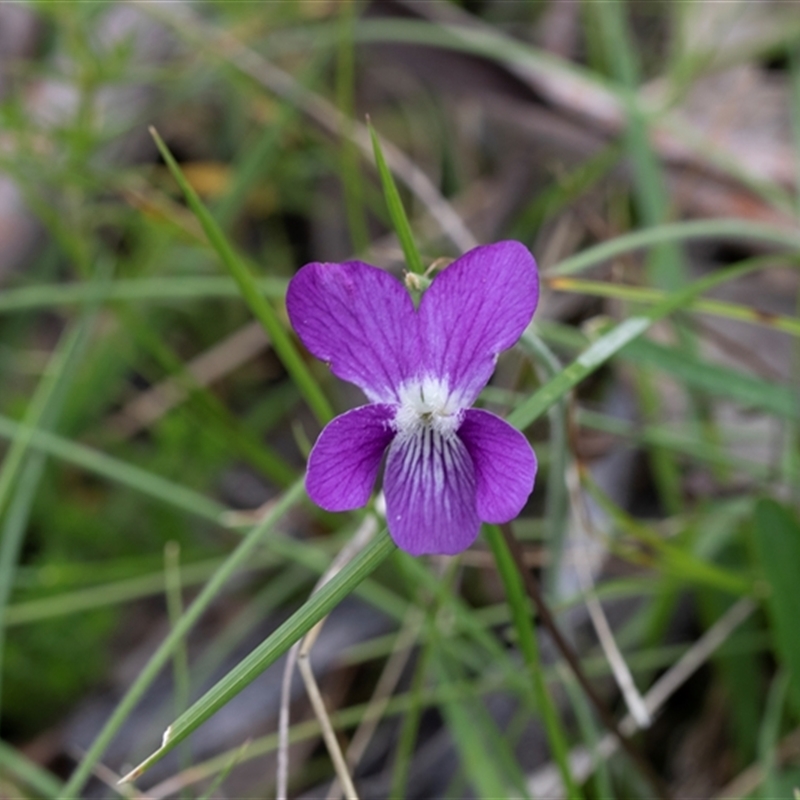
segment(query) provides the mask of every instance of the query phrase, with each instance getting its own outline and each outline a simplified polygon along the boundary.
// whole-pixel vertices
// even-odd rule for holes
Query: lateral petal
[[[533,488],[537,467],[537,462],[533,449],[523,434],[498,416],[484,410],[470,409],[465,412],[458,434],[470,455],[474,466],[476,482],[477,512],[481,520],[493,523],[506,522],[516,517],[522,509]]]
[[[388,529],[397,546],[413,555],[432,554],[455,554],[468,548],[478,535],[480,524],[475,505],[475,475],[471,459],[465,446],[455,434],[442,434],[428,426],[418,431],[395,439],[389,449],[384,479]]]
[[[424,373],[447,381],[451,390],[458,393],[463,407],[470,406],[492,375],[498,354],[516,342],[530,321],[538,302],[539,289],[537,268],[533,257],[524,245],[513,240],[475,248],[458,259],[437,275],[421,299],[419,313],[422,361]]]
[[[396,402],[398,387],[417,370],[419,358],[416,314],[411,297],[401,282],[382,270],[362,262],[351,261],[342,263],[312,263],[302,267],[290,282],[287,292],[286,303],[291,324],[308,350],[318,358],[329,363],[333,374],[360,387],[372,402]]]
[[[374,485],[383,454],[395,435],[392,425],[395,410],[391,405],[373,404],[353,409],[335,418],[322,431],[310,453],[306,477],[306,488],[310,498],[318,505],[329,511],[343,511],[364,506],[368,501]]]

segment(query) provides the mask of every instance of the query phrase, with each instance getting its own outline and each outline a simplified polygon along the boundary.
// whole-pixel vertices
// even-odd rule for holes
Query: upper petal
[[[520,513],[533,488],[537,467],[535,455],[528,441],[522,433],[497,416],[484,410],[470,409],[465,412],[458,434],[470,454],[474,467],[476,479],[477,512],[481,520],[494,523],[508,522]]]
[[[393,539],[400,548],[413,555],[432,554],[455,554],[469,547],[477,536],[480,524],[475,505],[475,475],[470,457],[464,445],[455,434],[444,435],[429,427],[423,427],[417,432],[396,438],[389,449],[384,480],[388,528]]]
[[[372,491],[383,454],[395,434],[392,422],[395,412],[393,407],[380,404],[374,404],[353,409],[335,418],[322,431],[310,453],[306,478],[306,488],[310,498],[318,505],[329,511],[343,511],[366,505]]]
[[[529,251],[519,242],[505,241],[475,248],[456,260],[436,277],[422,298],[419,310],[422,359],[424,371],[448,382],[451,390],[460,394],[464,406],[470,405],[491,377],[498,354],[516,342],[530,321],[538,301],[538,274],[535,262]]]
[[[372,401],[397,401],[396,389],[408,378],[418,362],[417,320],[412,300],[402,283],[384,271],[362,262],[352,261],[341,263],[311,263],[300,269],[290,282],[286,299],[287,309],[291,323],[308,350],[322,360],[329,362],[331,369],[338,377],[358,385]]]

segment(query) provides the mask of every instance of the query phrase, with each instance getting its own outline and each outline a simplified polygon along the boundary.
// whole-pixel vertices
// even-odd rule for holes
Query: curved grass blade
[[[4,623],[6,627],[20,626],[108,606],[125,603],[164,593],[165,572],[153,572],[144,575],[60,593],[55,595],[20,602],[7,606]],[[189,587],[206,581],[222,563],[222,559],[215,558],[184,565],[181,569],[181,582],[183,587]],[[260,570],[274,565],[278,559],[274,554],[268,553],[253,559],[247,564],[246,570]]]

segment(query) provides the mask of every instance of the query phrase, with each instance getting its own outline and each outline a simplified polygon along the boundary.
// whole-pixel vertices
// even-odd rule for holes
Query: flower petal
[[[290,282],[286,300],[288,314],[293,327],[309,351],[322,360],[326,361],[335,375],[360,387],[373,402],[397,401],[396,390],[415,370],[419,359],[416,315],[411,297],[401,282],[382,270],[358,261],[342,263],[311,263],[300,269]]]
[[[443,434],[427,426],[416,432],[396,438],[389,449],[384,481],[389,531],[397,546],[413,555],[432,554],[455,554],[469,547],[477,536],[480,524],[475,507],[475,475],[470,457],[465,446],[455,434]]]
[[[335,418],[323,429],[309,456],[306,484],[308,495],[316,504],[329,511],[343,511],[363,506],[368,502],[380,465],[382,456],[395,434],[392,422],[396,411],[392,406],[374,404],[353,409]]]
[[[498,416],[484,410],[470,409],[465,412],[458,434],[465,446],[473,462],[476,478],[477,512],[481,520],[493,523],[507,522],[517,516],[525,504],[533,488],[537,467],[536,457],[529,443],[523,434]]]
[[[535,262],[529,251],[519,242],[506,241],[475,248],[455,261],[437,276],[423,296],[419,308],[421,344],[425,373],[447,381],[451,391],[457,392],[463,407],[471,405],[492,374],[498,354],[516,342],[530,321],[538,301],[538,274]]]

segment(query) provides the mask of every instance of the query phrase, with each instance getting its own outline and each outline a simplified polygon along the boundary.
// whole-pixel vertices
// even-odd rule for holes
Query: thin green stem
[[[184,612],[184,608],[182,592],[183,588],[180,561],[180,545],[174,540],[166,543],[164,550],[164,581],[168,615],[171,627],[175,629]],[[190,694],[190,679],[187,643],[182,637],[176,645],[172,660],[174,707],[174,713],[179,716],[188,707]],[[179,757],[181,769],[187,769],[191,763],[191,751],[184,745],[179,753]]]
[[[552,699],[544,681],[541,660],[522,580],[512,555],[499,529],[493,525],[486,525],[485,535],[494,557],[496,566],[504,587],[521,650],[531,678],[538,707],[543,721],[553,757],[558,767],[568,798],[582,798],[583,794],[573,777],[570,766],[568,741]]]
[[[414,747],[417,739],[419,724],[424,706],[423,697],[432,651],[432,638],[429,637],[422,648],[417,662],[409,693],[410,706],[403,718],[394,757],[389,798],[404,798],[406,794],[406,789]]]
[[[568,495],[566,483],[566,473],[569,457],[568,424],[568,411],[569,393],[565,395],[549,409],[550,439],[550,460],[548,466],[546,489],[546,518],[548,522],[548,550],[550,554],[550,560],[546,574],[548,592],[553,594],[559,571],[564,548],[569,509]],[[520,349],[528,355],[549,379],[555,378],[562,369],[562,365],[556,356],[535,332],[529,327],[523,334],[519,343]]]

